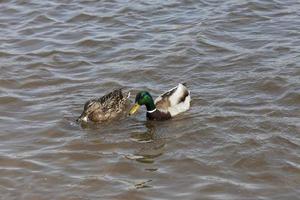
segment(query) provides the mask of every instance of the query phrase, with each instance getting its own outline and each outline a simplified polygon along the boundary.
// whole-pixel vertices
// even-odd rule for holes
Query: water
[[[290,199],[299,199],[300,171],[300,36],[300,4],[297,0],[205,1],[188,0],[182,1],[112,1],[23,1],[1,0],[0,5],[0,122],[0,187],[1,199],[185,199]],[[134,94],[141,89],[148,90],[155,97],[180,82],[187,82],[192,94],[192,106],[189,111],[167,122],[146,122],[144,108],[136,116],[102,125],[79,126],[74,120],[80,115],[85,100],[103,95],[115,88],[124,87]]]

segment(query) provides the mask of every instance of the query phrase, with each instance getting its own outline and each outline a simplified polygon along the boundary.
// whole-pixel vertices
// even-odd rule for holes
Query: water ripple
[[[300,3],[294,0],[281,1],[208,1],[204,0],[164,1],[156,0],[145,2],[115,0],[111,1],[19,1],[5,0],[0,2],[0,72],[0,151],[0,184],[2,199],[42,199],[46,196],[52,199],[219,199],[297,199],[299,180],[299,106],[300,102],[299,89],[299,15]],[[133,96],[140,90],[148,90],[154,98],[179,82],[186,82],[191,91],[192,99],[191,110],[167,122],[146,122],[144,109],[134,116],[110,123],[79,125],[75,120],[81,112],[85,101],[91,98],[101,96],[115,88],[130,90]]]

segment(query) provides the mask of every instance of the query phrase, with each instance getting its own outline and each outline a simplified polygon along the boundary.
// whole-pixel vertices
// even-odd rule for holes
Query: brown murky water
[[[1,0],[0,5],[0,184],[1,199],[176,199],[271,199],[300,199],[300,13],[300,4],[298,0],[204,1],[200,0],[166,1],[102,1],[43,1],[39,0],[27,1]],[[79,126],[74,120],[80,113],[84,102],[92,97],[101,96],[115,88],[125,87],[135,93],[142,88],[148,90],[155,96],[179,83],[187,82],[192,94],[192,105],[191,110],[167,122],[146,122],[144,111],[123,120],[102,125]]]

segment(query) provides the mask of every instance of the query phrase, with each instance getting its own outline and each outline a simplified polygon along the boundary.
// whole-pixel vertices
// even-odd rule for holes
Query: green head
[[[149,92],[145,91],[143,91],[139,92],[136,96],[135,101],[135,103],[138,103],[140,105],[146,105],[151,103],[152,101],[153,103],[153,99]]]
[[[133,114],[138,110],[140,106],[145,105],[148,111],[153,110],[156,108],[152,97],[149,92],[146,91],[143,91],[139,92],[136,96],[135,100],[135,104],[131,109],[129,113],[129,114]]]

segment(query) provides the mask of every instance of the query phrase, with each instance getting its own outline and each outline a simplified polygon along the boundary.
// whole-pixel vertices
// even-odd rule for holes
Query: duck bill
[[[136,103],[135,104],[131,109],[130,108],[129,115],[131,115],[137,112],[140,107],[140,105]]]
[[[86,114],[84,113],[82,113],[78,119],[75,121],[80,122],[87,122],[88,118]]]

